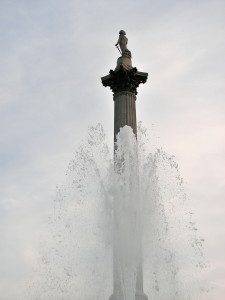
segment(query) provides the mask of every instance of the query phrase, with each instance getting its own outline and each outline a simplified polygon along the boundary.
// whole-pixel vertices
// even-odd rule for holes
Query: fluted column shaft
[[[134,93],[127,91],[123,91],[116,93],[114,96],[114,141],[116,141],[116,136],[121,128],[125,126],[125,125],[130,126],[133,130],[134,134],[137,135],[137,131],[136,112],[136,96]]]

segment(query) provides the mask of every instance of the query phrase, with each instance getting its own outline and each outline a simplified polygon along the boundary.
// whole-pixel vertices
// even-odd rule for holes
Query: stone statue
[[[127,51],[131,52],[127,49],[127,46],[128,40],[126,36],[126,32],[124,30],[120,30],[119,34],[119,38],[116,44],[115,45],[117,48],[119,44],[120,50],[121,48],[122,55],[126,53],[126,51]]]

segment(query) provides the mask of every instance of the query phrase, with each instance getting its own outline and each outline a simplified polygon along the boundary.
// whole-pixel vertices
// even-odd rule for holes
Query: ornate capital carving
[[[107,87],[108,86],[110,87],[114,94],[114,95],[120,92],[124,91],[133,93],[137,96],[137,89],[140,83],[144,83],[147,81],[148,73],[140,72],[135,68],[130,68],[132,69],[128,70],[121,65],[116,71],[110,70],[109,75],[105,76],[101,78],[103,86]]]

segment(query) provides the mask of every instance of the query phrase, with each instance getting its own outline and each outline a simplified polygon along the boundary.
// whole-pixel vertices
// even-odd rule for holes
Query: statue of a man
[[[119,38],[115,46],[118,46],[118,43],[122,53],[123,54],[126,52],[127,48],[127,46],[128,40],[126,36],[126,32],[124,30],[120,30],[119,34]]]

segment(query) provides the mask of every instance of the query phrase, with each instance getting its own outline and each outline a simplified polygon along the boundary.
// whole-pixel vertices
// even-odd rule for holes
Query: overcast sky
[[[158,0],[123,1],[34,0],[0,0],[0,161],[0,233],[1,237],[0,250],[0,299],[9,299],[12,288],[16,289],[20,281],[28,275],[35,257],[33,249],[36,242],[33,234],[41,231],[46,214],[51,209],[56,186],[63,182],[68,163],[73,156],[74,150],[86,133],[89,125],[101,122],[109,136],[113,136],[113,102],[110,90],[102,87],[100,77],[108,74],[109,69],[115,68],[118,52],[114,45],[117,40],[120,28],[126,30],[129,41],[128,47],[132,52],[134,65],[141,71],[149,72],[149,81],[139,88],[137,104],[137,117],[150,129],[153,123],[162,147],[171,154],[175,155],[180,167],[201,234],[206,238],[205,249],[206,257],[211,266],[208,277],[215,289],[215,294],[211,300],[223,300],[225,293],[225,173],[225,100],[225,0],[176,1]]]

